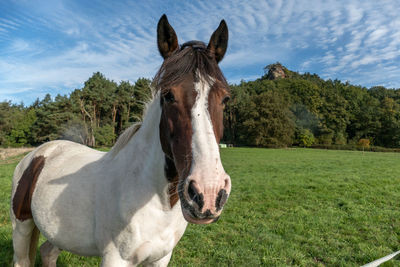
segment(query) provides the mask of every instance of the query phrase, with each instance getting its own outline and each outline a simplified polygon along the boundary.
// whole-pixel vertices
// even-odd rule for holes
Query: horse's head
[[[164,61],[155,79],[156,84],[161,93],[161,101],[162,113],[160,121],[160,140],[165,156],[165,173],[170,182],[170,201],[172,206],[180,199],[183,214],[186,220],[193,223],[210,223],[217,220],[227,199],[231,189],[230,177],[225,172],[220,159],[219,147],[218,145],[223,134],[223,112],[226,101],[229,100],[229,87],[218,65],[226,51],[228,39],[228,31],[225,21],[221,21],[217,30],[213,33],[207,47],[203,42],[195,41],[188,42],[180,46],[175,32],[168,22],[167,17],[163,15],[158,24],[158,47]]]

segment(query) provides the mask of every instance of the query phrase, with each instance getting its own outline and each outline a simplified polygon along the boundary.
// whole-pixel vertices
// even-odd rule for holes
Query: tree
[[[393,99],[388,97],[384,97],[381,103],[380,118],[381,126],[375,140],[376,144],[379,145],[389,147],[400,147],[400,105]]]
[[[36,120],[36,113],[34,109],[26,109],[23,104],[19,105],[14,105],[9,102],[4,102],[0,103],[0,145],[5,147],[10,146],[14,147],[17,146],[23,146],[29,144],[32,138],[31,133],[31,128]]]
[[[12,105],[11,101],[5,101],[0,103],[0,145],[3,146],[7,146],[8,144],[7,136],[9,135],[13,127],[13,121],[14,121],[12,117],[15,113],[14,111],[16,108]]]
[[[36,116],[37,118],[35,122],[32,126],[32,143],[39,144],[48,141],[59,139],[63,134],[65,130],[65,126],[69,121],[73,120],[76,116],[73,112],[73,104],[70,99],[66,96],[57,95],[54,101],[52,100],[50,95],[48,93],[43,100],[38,103],[35,103],[36,107]],[[33,106],[30,108],[34,108]]]
[[[279,147],[292,145],[292,143],[294,132],[294,124],[292,118],[292,114],[289,109],[288,104],[280,94],[274,91],[269,91],[252,97],[251,99],[252,104],[246,109],[246,118],[243,122],[242,133],[243,131],[242,137],[246,136],[246,144],[256,146]]]
[[[115,112],[113,117],[113,121],[115,124],[116,130],[114,131],[118,134],[121,134],[123,130],[130,126],[134,122],[140,121],[142,117],[142,113],[144,109],[145,105],[151,98],[151,86],[150,88],[151,81],[147,79],[143,78],[139,78],[134,85],[131,84],[127,81],[121,81],[117,88],[116,96],[116,100],[114,104],[113,109],[115,108]]]
[[[116,83],[105,78],[100,72],[96,72],[86,81],[83,89],[77,92],[80,110],[82,118],[86,126],[87,137],[86,144],[90,146],[95,146],[95,135],[96,129],[101,127],[101,126],[112,122],[112,118],[115,112],[113,108],[115,104],[116,100],[115,101],[117,87]]]
[[[31,140],[31,136],[30,131],[32,127],[32,126],[36,121],[36,115],[35,110],[31,109],[26,109],[24,110],[23,110],[15,116],[15,120],[11,131],[7,138],[7,142],[9,146],[25,146],[30,143],[28,142]]]

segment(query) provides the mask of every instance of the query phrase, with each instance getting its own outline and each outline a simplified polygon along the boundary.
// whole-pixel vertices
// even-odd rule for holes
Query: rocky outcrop
[[[267,70],[268,68],[268,71],[265,77],[265,78],[269,80],[273,80],[281,78],[286,78],[286,74],[284,70],[284,68],[280,63],[277,63],[269,65],[265,68]]]

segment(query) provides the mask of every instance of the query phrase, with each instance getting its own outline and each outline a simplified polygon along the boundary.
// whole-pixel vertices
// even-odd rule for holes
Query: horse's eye
[[[222,104],[225,105],[226,105],[226,103],[230,100],[230,96],[225,96],[223,99]]]
[[[173,94],[170,90],[168,93],[164,95],[164,98],[165,102],[170,103],[176,102],[175,101],[175,99]]]

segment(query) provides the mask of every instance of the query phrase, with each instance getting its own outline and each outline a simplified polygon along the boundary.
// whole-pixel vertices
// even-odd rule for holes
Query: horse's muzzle
[[[189,176],[183,184],[183,193],[181,197],[181,201],[183,214],[186,220],[191,223],[202,224],[208,224],[217,221],[228,198],[231,187],[230,177],[225,172],[223,176],[211,181],[206,181]]]

